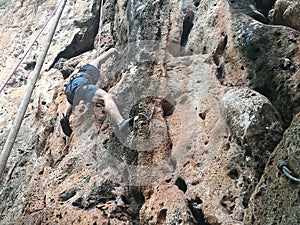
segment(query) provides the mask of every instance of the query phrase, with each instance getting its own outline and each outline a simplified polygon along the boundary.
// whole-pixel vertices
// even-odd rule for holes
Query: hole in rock
[[[26,65],[24,69],[27,70],[34,70],[36,63],[35,61],[31,62],[26,63]]]
[[[185,47],[188,41],[189,35],[193,27],[194,13],[192,11],[188,11],[184,19],[183,24],[183,29],[181,39],[181,46],[184,47]],[[183,50],[182,48],[181,50]]]
[[[79,34],[75,35],[73,40],[70,45],[65,48],[65,50],[61,51],[54,60],[54,61],[50,67],[49,69],[53,68],[56,63],[62,58],[67,59],[69,59],[82,54],[82,53],[87,52],[93,50],[94,46],[93,44],[94,36],[97,34],[93,32],[94,33],[88,34]],[[86,40],[84,40],[86,35],[90,37]]]
[[[231,179],[236,180],[238,179],[240,174],[238,169],[236,168],[231,169],[228,173],[228,175]]]
[[[83,200],[81,197],[77,199],[73,202],[72,203],[73,206],[81,208],[81,209],[84,208],[82,204]]]
[[[273,92],[270,88],[265,86],[260,86],[262,87],[258,87],[254,88],[254,90],[268,98],[270,100],[272,100]]]
[[[121,196],[122,201],[127,205],[131,203],[130,199],[126,196]]]
[[[268,16],[268,12],[270,11],[274,4],[275,4],[276,0],[260,1],[262,0],[255,0],[256,5],[258,10],[267,17]]]
[[[198,205],[202,203],[202,201],[198,196],[197,198],[188,202],[188,205],[191,211],[193,216],[197,223],[195,224],[204,225],[212,225],[208,223],[207,223],[204,216],[203,212],[199,207]]]
[[[179,189],[185,193],[187,190],[187,186],[185,182],[182,178],[179,177],[179,179],[178,177],[175,183],[176,187],[177,185]]]
[[[168,210],[164,209],[160,211],[157,218],[157,224],[165,224],[166,220],[167,211]]]
[[[165,99],[162,99],[161,102],[164,113],[164,116],[168,116],[172,115],[175,108],[174,105],[176,104],[173,104],[169,101]]]
[[[200,113],[199,112],[199,117],[203,120],[205,120],[207,112],[205,111]]]
[[[203,202],[200,197],[197,196],[196,199],[193,200],[193,203],[202,204]]]
[[[136,186],[132,186],[130,189],[130,197],[129,195],[130,200],[130,204],[127,204],[126,206],[127,210],[131,212],[131,216],[132,220],[139,220],[139,213],[141,208],[144,204],[145,203],[145,199],[142,193],[141,192],[140,187]],[[152,194],[151,192],[150,194]]]
[[[103,145],[107,145],[109,140],[110,139],[106,139],[103,141]]]
[[[200,0],[194,0],[193,2],[195,7],[198,7],[200,4]]]
[[[246,208],[248,207],[249,200],[248,197],[244,197],[242,201],[243,206]]]
[[[98,136],[98,132],[94,132],[94,134],[93,132],[90,138],[92,139],[90,140],[92,140],[96,139]]]
[[[232,212],[235,207],[235,199],[237,198],[231,195],[224,195],[221,200],[220,203],[228,212],[230,214],[232,214]]]

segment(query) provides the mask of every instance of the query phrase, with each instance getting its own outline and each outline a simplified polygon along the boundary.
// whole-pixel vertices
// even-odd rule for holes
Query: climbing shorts
[[[65,90],[65,93],[67,97],[68,102],[73,105],[78,105],[81,100],[85,101],[86,102],[91,102],[95,94],[95,93],[99,88],[99,87],[93,84],[78,84],[78,78],[76,78],[68,84]]]
[[[80,101],[81,100],[82,100],[86,102],[92,102],[93,96],[94,98],[95,93],[99,88],[99,87],[93,84],[87,84],[82,86],[81,86],[76,90],[75,91],[74,102],[78,104]]]
[[[79,69],[78,74],[82,74],[88,78],[91,82],[91,83],[96,84],[99,78],[100,74],[99,69],[94,66],[90,64],[87,64],[83,66]]]
[[[88,64],[87,64],[80,68],[78,72],[71,77],[69,82],[66,87],[65,92],[68,102],[73,105],[78,105],[81,99],[87,102],[93,101],[92,100],[95,93],[99,88],[99,87],[95,85],[97,82],[99,78],[100,74],[99,70],[95,66]]]

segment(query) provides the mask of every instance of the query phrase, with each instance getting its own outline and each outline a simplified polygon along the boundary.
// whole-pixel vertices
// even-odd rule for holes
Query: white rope
[[[27,89],[22,101],[19,107],[19,111],[17,112],[16,117],[8,135],[3,149],[1,152],[0,161],[0,178],[6,166],[6,164],[9,156],[20,128],[22,122],[29,103],[38,78],[43,64],[49,48],[57,26],[61,15],[67,0],[63,0],[60,5],[54,18],[54,20],[49,29],[50,30],[45,43],[45,46],[38,58],[32,77],[28,80]]]

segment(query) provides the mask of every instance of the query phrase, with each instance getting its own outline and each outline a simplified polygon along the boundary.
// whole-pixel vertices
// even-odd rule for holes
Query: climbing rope
[[[24,95],[21,104],[19,105],[19,109],[17,113],[13,124],[11,127],[2,151],[0,157],[0,178],[4,170],[7,162],[7,161],[16,139],[18,133],[30,100],[41,70],[43,64],[48,51],[56,29],[58,23],[61,16],[67,0],[61,0],[58,6],[59,6],[56,13],[53,19],[53,22],[49,29],[49,32],[45,41],[45,45],[43,49],[40,53],[37,59],[36,65],[34,69],[33,73],[28,81],[27,86],[27,90]]]
[[[277,163],[277,167],[279,170],[283,170],[282,171],[285,175],[286,176],[291,180],[295,182],[300,183],[300,179],[296,178],[290,174],[292,174],[292,173],[287,166],[287,164],[285,160],[279,160]]]
[[[30,51],[37,40],[42,33],[44,31],[50,20],[55,14],[59,7],[63,1],[64,0],[61,0],[56,6],[55,8],[48,19],[47,20],[44,25],[38,33],[35,38],[29,46],[27,50],[25,52],[23,56],[19,62],[13,70],[10,75],[3,84],[0,89],[0,94],[4,89],[6,85],[7,85],[9,81],[17,70],[29,52]]]
[[[102,20],[103,8],[103,4],[104,6],[103,0],[101,0],[100,10],[99,23],[98,38],[98,45],[97,58],[100,54],[100,47],[101,41],[102,25]]]

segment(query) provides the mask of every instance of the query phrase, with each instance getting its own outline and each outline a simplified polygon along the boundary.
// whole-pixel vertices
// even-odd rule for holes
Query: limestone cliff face
[[[283,175],[277,168],[277,160],[284,159],[295,177],[300,177],[300,127],[299,122],[300,88],[299,16],[299,1],[269,0],[262,1],[242,0],[184,0],[143,0],[106,0],[101,11],[101,0],[68,0],[21,128],[0,183],[0,224],[211,224],[299,224],[300,186]],[[121,112],[124,117],[140,114],[125,138],[115,131],[115,125],[100,107],[83,103],[75,108],[70,121],[74,132],[69,139],[64,136],[59,123],[65,105],[64,86],[71,74],[98,54],[114,46],[121,54],[102,65],[99,86],[112,93]],[[0,1],[1,52],[0,69],[1,81],[6,79],[54,8],[57,1],[8,1]],[[26,89],[26,83],[33,69],[47,32],[47,28],[1,94],[0,140],[2,148]]]

